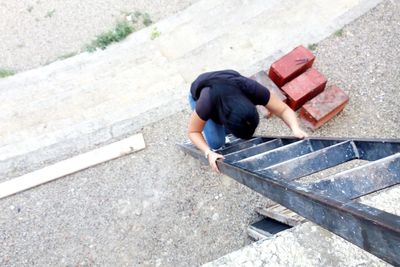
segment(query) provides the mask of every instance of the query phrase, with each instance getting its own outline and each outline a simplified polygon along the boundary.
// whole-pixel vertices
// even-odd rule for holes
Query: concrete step
[[[140,129],[145,123],[161,119],[185,107],[187,94],[190,83],[200,72],[225,68],[233,68],[248,76],[268,66],[279,54],[290,50],[297,45],[317,42],[376,5],[381,0],[372,0],[306,1],[251,1],[241,0],[221,1],[201,0],[185,10],[129,36],[127,40],[91,54],[83,53],[71,58],[0,80],[0,99],[6,99],[1,103],[0,127],[0,178],[16,176],[102,144],[109,143]],[[156,27],[161,33],[160,37],[154,40],[149,37]],[[149,118],[149,113],[156,117]]]

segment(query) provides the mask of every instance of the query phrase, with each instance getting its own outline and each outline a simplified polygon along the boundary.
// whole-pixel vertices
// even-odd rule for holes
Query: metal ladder
[[[220,171],[257,192],[282,205],[315,223],[395,266],[400,266],[400,216],[395,215],[359,202],[358,198],[400,183],[400,140],[321,138],[312,138],[301,140],[289,137],[258,137],[248,140],[235,139],[231,141],[222,149],[217,152],[225,155],[225,160],[217,163]],[[309,183],[300,182],[301,178],[341,164],[353,160],[365,160],[370,162],[363,165],[340,172]],[[203,154],[190,143],[186,142],[180,145],[184,152],[208,164]]]

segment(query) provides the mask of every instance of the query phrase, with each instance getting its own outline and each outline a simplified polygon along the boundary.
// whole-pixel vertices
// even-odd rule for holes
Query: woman
[[[192,83],[189,96],[189,102],[193,111],[189,122],[188,133],[190,139],[197,148],[203,151],[213,170],[219,172],[216,161],[224,156],[213,151],[221,147],[225,144],[225,137],[228,132],[239,138],[248,139],[252,137],[259,122],[259,116],[255,105],[261,105],[265,107],[285,122],[292,131],[294,136],[300,138],[304,138],[308,136],[299,126],[295,113],[283,102],[274,94],[265,87],[255,81],[241,75],[237,72],[232,70],[219,71],[203,73]]]

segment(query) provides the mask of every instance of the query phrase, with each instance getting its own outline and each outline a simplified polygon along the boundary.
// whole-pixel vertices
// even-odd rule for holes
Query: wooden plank
[[[256,228],[252,226],[249,226],[247,230],[247,234],[254,240],[257,241],[265,239],[273,236],[273,235],[269,233]]]
[[[94,150],[88,152],[54,164],[38,170],[7,181],[0,184],[0,199],[28,189],[54,180],[62,177],[110,160],[120,157],[145,148],[145,143],[142,134],[136,134],[136,135]]]
[[[277,204],[267,208],[256,208],[256,212],[262,215],[291,226],[295,226],[301,224],[305,222],[305,218],[302,217],[296,213],[288,209],[281,205]]]

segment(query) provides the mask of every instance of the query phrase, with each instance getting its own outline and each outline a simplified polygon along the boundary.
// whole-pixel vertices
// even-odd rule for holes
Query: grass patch
[[[114,42],[118,42],[126,38],[129,34],[133,32],[134,30],[133,26],[129,24],[130,23],[123,21],[125,22],[119,22],[114,29],[108,32],[104,33],[100,35],[89,45],[88,45],[86,50],[89,52],[92,52],[99,48],[103,50],[109,45]]]
[[[154,27],[151,33],[150,39],[153,40],[157,38],[161,35],[161,32],[156,28],[158,27]]]
[[[133,12],[123,12],[125,19],[124,21],[118,23],[113,30],[109,31],[98,36],[90,44],[86,46],[86,51],[90,52],[94,52],[98,48],[103,50],[112,43],[118,42],[126,38],[130,34],[137,28],[147,27],[153,23],[148,13],[143,13],[139,11]],[[152,40],[160,36],[161,33],[155,28],[151,34],[151,38]]]
[[[4,78],[5,77],[14,75],[16,72],[13,70],[2,68],[0,68],[0,78]]]
[[[315,43],[311,44],[309,44],[308,47],[309,50],[314,51],[315,51],[318,45]]]
[[[337,30],[334,34],[334,35],[338,37],[342,37],[344,34],[344,30],[342,29]]]
[[[46,12],[48,13],[44,16],[47,18],[51,18],[54,14],[56,10],[54,8],[53,10]]]

